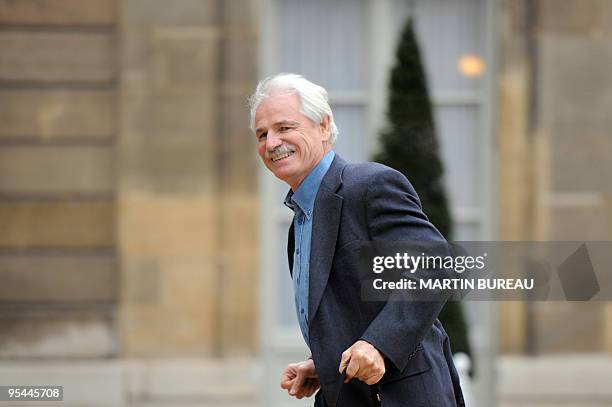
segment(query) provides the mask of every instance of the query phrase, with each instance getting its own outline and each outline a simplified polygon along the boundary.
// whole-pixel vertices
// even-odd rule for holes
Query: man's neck
[[[326,155],[331,151],[331,146],[329,146],[324,152],[323,154],[315,164],[311,167],[309,172],[303,177],[296,182],[295,183],[291,183],[289,184],[292,191],[295,192],[297,191],[299,187],[302,183],[312,172]]]

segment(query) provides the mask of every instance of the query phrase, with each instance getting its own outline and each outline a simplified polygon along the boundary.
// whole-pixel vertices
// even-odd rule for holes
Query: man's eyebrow
[[[293,120],[283,120],[273,124],[275,125],[272,126],[288,126],[286,125],[293,126],[300,126],[301,124],[300,122]],[[257,134],[261,132],[266,131],[265,128],[257,128],[256,127],[255,132]]]
[[[284,120],[274,124],[277,126],[290,125],[299,126],[300,124],[300,122],[292,120]]]

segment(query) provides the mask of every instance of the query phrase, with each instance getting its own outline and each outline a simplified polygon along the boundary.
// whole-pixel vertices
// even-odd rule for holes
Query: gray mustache
[[[295,152],[297,150],[293,147],[288,145],[282,144],[271,151],[267,150],[266,149],[265,154],[266,158],[270,158],[276,156],[284,154],[289,153]]]

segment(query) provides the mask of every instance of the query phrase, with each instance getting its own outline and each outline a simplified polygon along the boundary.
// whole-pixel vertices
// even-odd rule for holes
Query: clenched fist
[[[369,385],[377,384],[382,378],[385,373],[385,365],[383,356],[374,346],[363,340],[359,340],[349,348],[342,354],[339,370],[341,375],[346,368],[346,376],[345,383],[349,382],[352,378],[356,378],[361,381]]]
[[[281,388],[286,389],[290,395],[300,399],[311,396],[320,388],[320,381],[315,369],[314,361],[310,358],[309,360],[293,364],[289,364],[282,374],[281,379]]]

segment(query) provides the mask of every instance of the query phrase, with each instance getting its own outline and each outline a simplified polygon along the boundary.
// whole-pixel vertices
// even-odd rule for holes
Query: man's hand
[[[346,376],[345,383],[349,382],[352,378],[356,378],[361,381],[369,385],[377,384],[382,378],[385,372],[385,365],[383,356],[373,345],[360,339],[349,348],[343,352],[339,368],[341,375],[346,368]]]
[[[281,378],[281,388],[286,389],[290,395],[300,399],[311,396],[320,388],[320,381],[315,369],[314,361],[310,359],[305,361],[288,365],[283,372]]]

